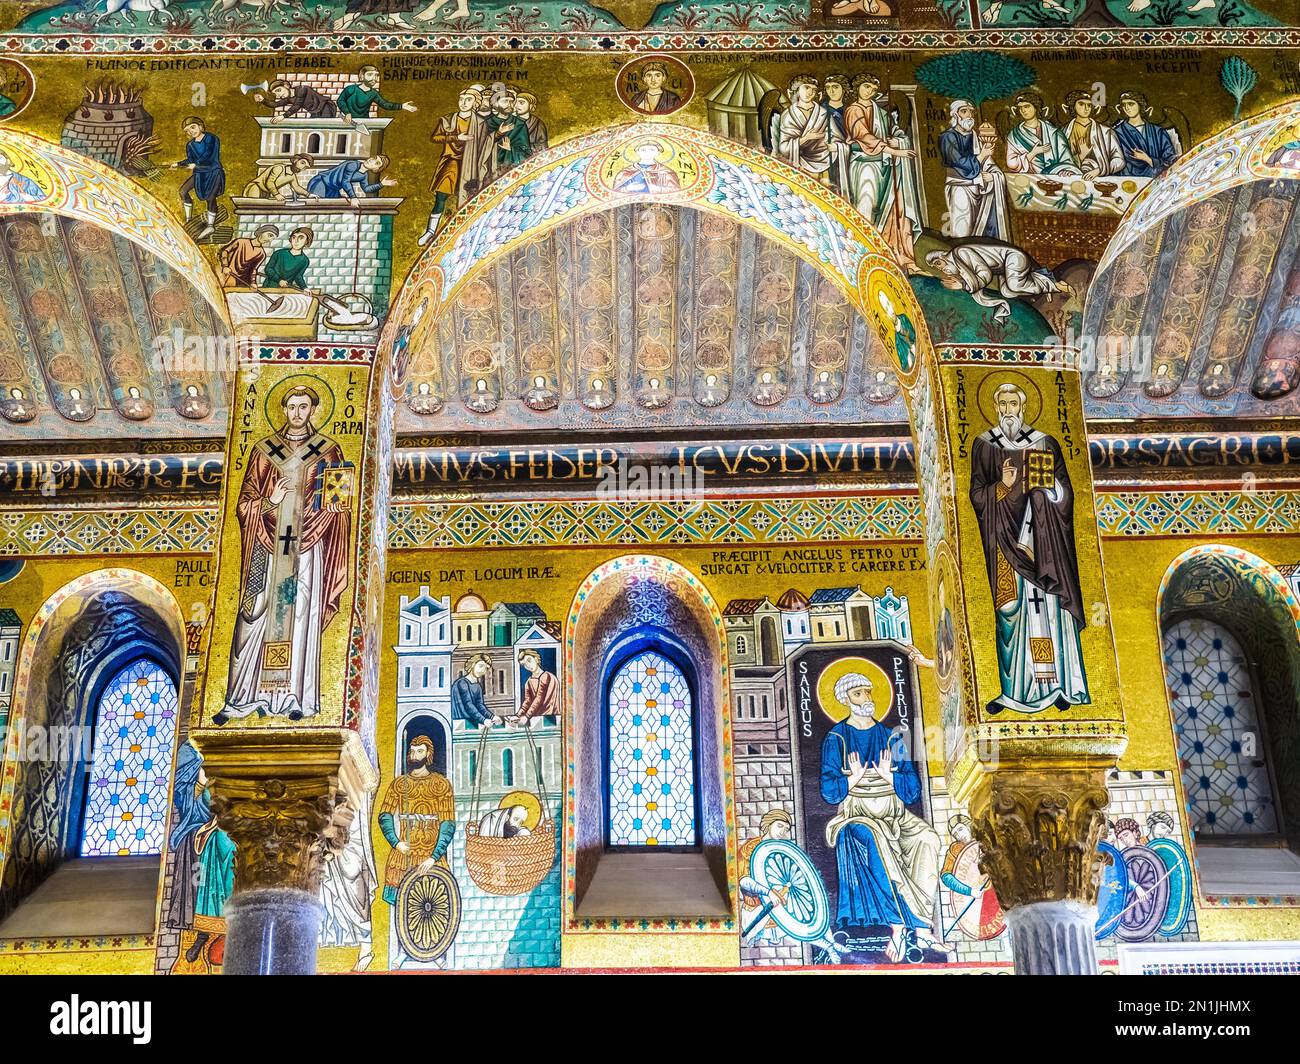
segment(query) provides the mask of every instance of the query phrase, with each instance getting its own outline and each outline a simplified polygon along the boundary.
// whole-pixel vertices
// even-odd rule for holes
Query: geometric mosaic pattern
[[[1250,491],[1146,491],[1097,494],[1096,511],[1100,534],[1104,536],[1129,537],[1133,536],[1249,533],[1272,534],[1300,532],[1300,492],[1293,490],[1256,490]]]
[[[609,844],[616,846],[693,846],[697,841],[694,788],[694,762],[691,693],[685,676],[672,661],[649,649],[624,662],[611,680],[608,697],[609,741]]]
[[[1171,692],[1177,741],[1191,818],[1196,831],[1206,835],[1278,835],[1278,818],[1249,666],[1237,640],[1222,626],[1195,616],[1175,623],[1164,635],[1164,652],[1167,682]]]
[[[758,544],[919,538],[920,531],[919,500],[913,495],[884,495],[852,498],[766,499],[705,499],[686,501],[623,502],[532,500],[496,503],[477,502],[417,503],[393,506],[390,517],[389,549],[528,546],[689,544],[694,542]]]
[[[7,511],[0,514],[0,554],[11,556],[156,553],[210,553],[215,550],[218,521],[216,508],[80,510],[65,508],[57,511]]]
[[[167,798],[178,704],[175,685],[157,664],[142,658],[122,669],[109,683],[99,704],[93,761],[87,787],[81,853],[83,857],[102,856],[152,855],[162,853],[168,808]]]
[[[390,509],[389,550],[461,547],[645,546],[700,543],[773,544],[921,539],[921,509],[916,494],[894,493],[834,498],[665,500],[641,502],[536,499],[491,503],[471,500],[447,502],[395,501]],[[216,545],[218,510],[214,507],[176,508],[143,507],[94,511],[0,510],[0,556],[36,557],[96,554],[213,553]],[[1181,490],[1108,492],[1099,484],[1095,503],[1099,532],[1104,537],[1300,533],[1300,491],[1259,489],[1249,492]]]

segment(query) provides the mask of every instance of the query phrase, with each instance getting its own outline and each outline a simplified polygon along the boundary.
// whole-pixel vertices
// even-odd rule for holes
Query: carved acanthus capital
[[[349,766],[353,746],[347,733],[338,731],[245,731],[196,734],[195,740],[204,758],[204,770],[213,788],[212,810],[218,825],[235,843],[235,891],[271,888],[302,890],[314,896],[318,893],[326,855],[344,847],[356,811],[346,787],[357,775]]]
[[[290,888],[318,894],[327,842],[324,831],[331,825],[338,793],[335,780],[287,780],[274,777],[255,781],[233,781],[228,778],[216,784],[212,807],[217,824],[235,843],[235,889]]]
[[[1109,764],[1085,764],[1069,767],[1047,764],[1000,767],[987,773],[970,797],[969,808],[973,832],[982,849],[980,868],[988,876],[1004,909],[1036,902],[1072,900],[1095,906],[1104,859],[1097,849],[1105,830],[1105,810],[1109,799],[1105,779]]]

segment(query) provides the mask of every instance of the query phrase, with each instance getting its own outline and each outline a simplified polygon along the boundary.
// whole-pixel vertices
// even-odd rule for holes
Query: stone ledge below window
[[[48,938],[82,936],[151,934],[156,928],[160,861],[158,856],[78,858],[65,861],[0,924],[0,939]]]
[[[728,917],[732,914],[730,904],[720,890],[704,853],[647,850],[643,853],[605,853],[601,855],[590,884],[576,908],[576,916],[585,919],[679,919]]]
[[[1201,892],[1205,896],[1284,897],[1300,895],[1300,855],[1282,847],[1217,844],[1202,841],[1197,843],[1196,852]]]

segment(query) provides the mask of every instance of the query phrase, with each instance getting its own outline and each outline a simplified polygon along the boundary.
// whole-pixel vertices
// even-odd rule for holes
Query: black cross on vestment
[[[274,458],[278,460],[283,460],[287,457],[287,453],[282,445],[278,442],[271,441],[267,443],[267,448]]]
[[[327,442],[323,437],[318,437],[314,443],[307,449],[306,453],[314,457],[318,456]]]
[[[287,556],[293,553],[294,544],[296,543],[298,538],[294,533],[292,525],[288,525],[285,531],[279,538],[282,548],[282,555]]]
[[[1035,614],[1041,616],[1042,612],[1042,608],[1045,604],[1045,599],[1036,587],[1028,599],[1029,603],[1033,605]]]

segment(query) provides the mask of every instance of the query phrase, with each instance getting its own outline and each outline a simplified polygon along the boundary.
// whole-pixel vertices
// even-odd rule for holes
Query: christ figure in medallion
[[[1005,708],[1030,713],[1053,707],[1062,708],[1090,702],[1079,635],[1085,623],[1074,531],[1073,492],[1060,445],[1053,437],[1025,423],[1026,393],[1016,385],[1005,381],[992,394],[999,422],[976,438],[972,448],[970,497],[979,526],[994,603],[1001,697],[987,704],[988,713],[996,713]]]
[[[281,716],[296,720],[318,714],[322,634],[336,615],[347,583],[355,468],[345,460],[340,444],[316,430],[312,420],[320,405],[320,394],[311,386],[299,385],[289,388],[279,400],[284,420],[278,431],[258,441],[251,453],[236,506],[241,542],[239,606],[231,647],[228,684],[223,708],[213,719],[218,724],[253,714]]]

